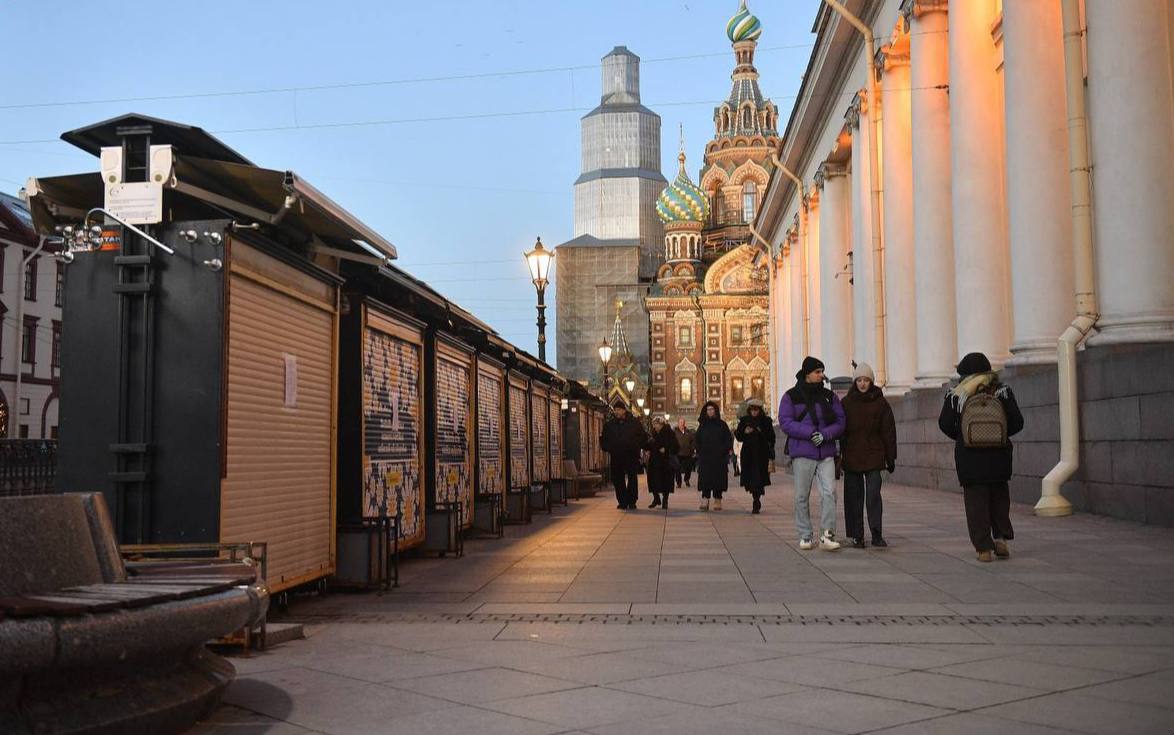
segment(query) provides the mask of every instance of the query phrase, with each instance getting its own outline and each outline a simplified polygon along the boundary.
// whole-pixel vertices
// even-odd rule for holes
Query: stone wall
[[[1081,466],[1074,478],[1064,485],[1063,492],[1077,510],[1156,525],[1174,526],[1174,344],[1097,347],[1081,351],[1078,357],[1079,392],[1081,407]],[[1057,376],[1055,366],[1028,366],[1003,370],[1003,379],[1013,387],[1025,419],[1025,428],[1015,439],[1015,474],[1010,485],[1013,499],[1033,504],[1039,498],[1041,480],[1059,460],[1059,425]],[[953,445],[936,427],[944,391],[921,390],[891,400],[898,424],[899,456],[895,482],[959,491],[953,460]]]

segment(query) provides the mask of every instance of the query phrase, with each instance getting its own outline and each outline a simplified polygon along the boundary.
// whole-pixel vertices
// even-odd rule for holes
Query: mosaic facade
[[[472,523],[472,454],[469,440],[472,400],[468,366],[439,357],[436,362],[436,431],[434,439],[436,455],[436,502],[460,502],[463,507],[463,516],[465,523]]]
[[[478,375],[478,399],[477,403],[478,417],[478,448],[480,487],[478,492],[486,494],[500,494],[504,491],[505,481],[503,457],[502,381],[484,373]]]

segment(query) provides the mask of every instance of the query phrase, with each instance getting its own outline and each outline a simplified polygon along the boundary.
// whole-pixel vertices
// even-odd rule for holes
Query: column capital
[[[854,95],[849,106],[844,115],[846,123],[850,129],[858,129],[860,122],[860,116],[867,113],[867,98],[865,90],[858,90]]]
[[[947,12],[948,0],[902,0],[899,11],[902,16],[907,27],[911,26],[913,20],[931,12]]]
[[[822,190],[825,180],[846,175],[846,167],[842,164],[830,161],[825,161],[818,167],[814,176],[815,188]]]
[[[874,58],[874,68],[877,80],[881,80],[884,72],[897,67],[909,67],[911,59],[907,44],[901,44],[906,47],[904,51],[895,51],[892,44],[885,44],[878,49]]]

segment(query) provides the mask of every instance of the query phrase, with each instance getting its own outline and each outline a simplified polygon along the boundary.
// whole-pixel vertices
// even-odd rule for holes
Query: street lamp
[[[631,394],[634,389],[635,385],[635,380],[630,376],[624,379],[624,384],[628,393]]]
[[[645,399],[643,398],[637,398],[636,401],[637,405],[640,409],[644,407]]]
[[[545,332],[546,321],[545,316],[544,292],[548,282],[549,269],[554,256],[553,251],[545,249],[539,237],[533,250],[523,253],[537,292],[537,317],[539,359],[545,362],[545,345],[546,341]]]
[[[601,360],[605,367],[610,361],[614,349],[609,344],[605,337],[598,348],[598,352]]]

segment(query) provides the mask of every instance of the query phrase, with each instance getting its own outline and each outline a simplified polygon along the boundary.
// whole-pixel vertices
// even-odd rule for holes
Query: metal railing
[[[0,440],[0,497],[57,493],[55,482],[57,440],[37,439],[24,439],[8,440]]]

